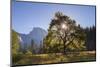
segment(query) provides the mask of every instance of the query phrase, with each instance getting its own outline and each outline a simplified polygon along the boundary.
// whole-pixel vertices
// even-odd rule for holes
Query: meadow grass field
[[[95,51],[83,51],[79,52],[68,52],[65,54],[59,53],[55,53],[41,54],[27,55],[23,55],[19,56],[22,58],[17,62],[16,61],[15,65],[21,65],[34,64],[38,65],[39,64],[48,64],[61,63],[77,62],[82,62],[86,61],[84,62],[88,61],[86,62],[91,61],[95,61],[96,59],[96,55]]]

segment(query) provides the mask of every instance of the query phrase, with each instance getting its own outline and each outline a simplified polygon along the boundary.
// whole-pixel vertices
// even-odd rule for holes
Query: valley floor
[[[65,54],[59,53],[53,53],[45,54],[41,54],[27,55],[21,55],[22,58],[17,62],[14,63],[14,65],[21,65],[34,64],[32,65],[36,64],[34,65],[43,64],[50,64],[54,63],[52,64],[57,63],[63,63],[76,62],[82,62],[87,61],[85,62],[91,61],[95,61],[96,59],[96,52],[94,51],[84,51],[80,52],[69,52],[64,55]]]

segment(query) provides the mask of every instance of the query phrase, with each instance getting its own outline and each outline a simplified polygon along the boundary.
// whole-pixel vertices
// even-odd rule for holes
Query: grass
[[[70,62],[77,62],[90,61],[95,61],[96,60],[96,56],[95,51],[84,51],[80,52],[69,52],[64,55],[65,54],[60,53],[56,53],[42,54],[28,55],[22,55],[21,61],[20,59],[19,61],[14,64],[16,65],[21,65],[34,64],[46,64],[59,63],[63,63],[67,62],[65,63]]]

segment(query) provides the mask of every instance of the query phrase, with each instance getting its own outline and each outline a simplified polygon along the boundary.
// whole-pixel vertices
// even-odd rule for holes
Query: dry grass
[[[26,56],[24,55],[22,59],[20,61],[16,62],[17,65],[21,65],[25,64],[23,65],[30,64],[49,64],[56,63],[60,63],[67,62],[65,63],[70,62],[75,62],[79,61],[77,62],[86,61],[95,61],[96,60],[96,56],[95,51],[84,51],[80,52],[70,52],[65,54],[67,55],[65,55],[61,53],[56,53],[42,54],[29,55],[28,57],[28,55]]]

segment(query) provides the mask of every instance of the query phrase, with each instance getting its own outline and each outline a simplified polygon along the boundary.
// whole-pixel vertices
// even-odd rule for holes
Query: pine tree
[[[32,53],[33,55],[35,52],[35,45],[34,40],[31,40],[31,45],[30,50]]]

